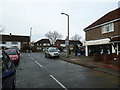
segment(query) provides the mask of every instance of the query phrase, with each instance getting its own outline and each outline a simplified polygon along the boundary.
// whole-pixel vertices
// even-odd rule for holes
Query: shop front
[[[120,55],[120,35],[116,36],[114,36],[110,38],[110,42],[114,48],[116,54],[119,55]]]

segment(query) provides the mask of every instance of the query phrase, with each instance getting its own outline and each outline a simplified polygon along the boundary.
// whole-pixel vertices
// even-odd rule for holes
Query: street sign
[[[67,40],[65,40],[65,45],[68,46],[69,45],[69,41]]]

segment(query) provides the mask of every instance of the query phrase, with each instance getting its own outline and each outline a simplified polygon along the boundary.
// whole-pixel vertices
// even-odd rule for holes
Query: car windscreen
[[[8,49],[15,49],[16,51],[20,51],[18,50],[20,49],[12,47]]]
[[[12,51],[4,51],[9,55],[17,55],[17,52],[15,51],[10,50]]]
[[[55,49],[50,49],[47,51],[52,52],[57,52],[57,50]]]

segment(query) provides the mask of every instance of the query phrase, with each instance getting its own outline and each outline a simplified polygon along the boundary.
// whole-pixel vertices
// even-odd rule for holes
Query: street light
[[[67,16],[68,18],[68,35],[66,39],[66,45],[67,51],[66,56],[69,57],[69,15],[65,13],[60,13]]]
[[[29,44],[30,48],[30,53],[31,51],[31,46],[32,42],[31,44],[32,40],[32,26],[30,29],[30,40]]]
[[[32,33],[32,26],[30,29],[30,41],[31,43]]]

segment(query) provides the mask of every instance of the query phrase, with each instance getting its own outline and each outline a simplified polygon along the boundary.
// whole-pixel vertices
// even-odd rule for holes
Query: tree
[[[30,48],[29,45],[25,43],[24,45],[23,43],[23,46],[21,50],[24,52],[26,52],[28,50],[29,52]]]
[[[62,35],[56,31],[51,32],[50,30],[49,32],[44,35],[50,40],[50,41],[52,45],[54,45],[56,40],[59,39],[63,38],[62,37]]]
[[[81,40],[81,36],[80,36],[77,34],[76,34],[70,38],[72,39],[70,40]]]

